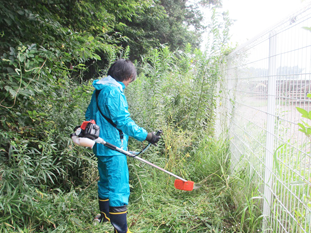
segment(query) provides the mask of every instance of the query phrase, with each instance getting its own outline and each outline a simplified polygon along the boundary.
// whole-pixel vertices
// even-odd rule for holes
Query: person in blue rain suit
[[[139,141],[146,140],[155,145],[161,137],[152,132],[148,133],[144,128],[140,127],[132,120],[128,111],[128,104],[123,90],[132,82],[136,79],[136,69],[134,65],[131,61],[123,59],[119,59],[109,68],[107,77],[94,81],[93,85],[95,89],[85,115],[87,121],[93,119],[100,128],[100,137],[106,141],[126,151],[129,135]],[[101,144],[95,144],[93,150],[98,160],[98,168],[100,179],[98,183],[98,191],[100,214],[95,217],[94,221],[99,222],[103,222],[110,221],[114,228],[114,233],[130,233],[127,224],[127,207],[130,193],[129,182],[129,177],[126,156],[117,151],[108,148]]]

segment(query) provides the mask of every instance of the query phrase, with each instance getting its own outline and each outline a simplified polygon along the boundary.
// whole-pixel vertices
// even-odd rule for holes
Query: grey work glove
[[[159,140],[161,137],[162,136],[157,135],[153,132],[151,132],[147,134],[146,140],[150,143],[156,146],[158,145],[156,144]]]

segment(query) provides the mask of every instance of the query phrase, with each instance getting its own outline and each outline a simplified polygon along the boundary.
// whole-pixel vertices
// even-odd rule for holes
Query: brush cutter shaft
[[[132,157],[139,160],[152,166],[172,176],[176,178],[185,182],[186,182],[188,181],[184,179],[166,170],[162,168],[157,166],[158,165],[153,164],[150,162],[143,159],[139,157],[136,157],[132,155],[130,156]]]
[[[162,168],[156,165],[135,155],[129,152],[115,146],[105,141],[101,138],[98,138],[94,141],[97,143],[103,144],[105,146],[113,150],[119,151],[120,152],[124,154],[141,161],[162,171],[176,178],[185,182],[187,182],[188,181],[184,179]]]

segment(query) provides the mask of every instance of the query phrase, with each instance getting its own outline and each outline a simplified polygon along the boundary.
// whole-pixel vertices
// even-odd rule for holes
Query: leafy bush
[[[44,208],[44,201],[35,201],[38,192],[53,199],[55,187],[63,191],[70,191],[72,186],[87,185],[96,178],[94,174],[96,170],[94,166],[94,160],[90,159],[91,153],[87,153],[83,150],[72,146],[69,136],[75,126],[81,123],[83,116],[83,111],[89,98],[89,86],[79,86],[69,78],[69,70],[59,61],[57,53],[40,48],[35,45],[27,46],[20,45],[16,48],[11,48],[11,53],[2,55],[1,72],[1,83],[2,89],[0,95],[1,102],[0,111],[1,118],[0,127],[1,131],[0,136],[0,204],[0,215],[3,216],[1,222],[7,223],[0,226],[6,229],[17,229],[22,226],[39,228],[51,225],[49,218],[43,219],[42,215],[46,216],[42,211],[52,211]]]

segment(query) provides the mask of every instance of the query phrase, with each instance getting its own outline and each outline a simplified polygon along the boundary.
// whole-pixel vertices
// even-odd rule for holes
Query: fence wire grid
[[[311,196],[310,192],[311,182],[310,174],[311,168],[310,143],[311,137],[300,131],[302,125],[308,128],[303,122],[311,125],[311,121],[298,112],[297,107],[308,111],[311,120],[311,98],[306,97],[311,91],[311,4],[305,4],[302,8],[278,24],[232,52],[227,58],[223,68],[222,78],[219,84],[220,96],[217,103],[217,127],[216,132],[223,133],[227,132],[230,139],[230,149],[232,156],[232,167],[233,171],[244,162],[249,165],[249,174],[258,186],[257,188],[261,196],[261,208],[263,216],[262,231],[267,232],[311,232]],[[307,131],[311,134],[311,128]]]

